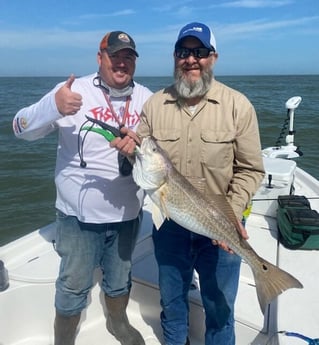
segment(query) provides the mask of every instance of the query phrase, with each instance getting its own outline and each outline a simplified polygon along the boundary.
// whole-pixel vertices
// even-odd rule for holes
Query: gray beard
[[[190,99],[204,96],[210,88],[212,79],[213,79],[213,75],[212,70],[203,71],[200,79],[196,81],[188,81],[183,75],[182,70],[175,68],[174,74],[175,82],[175,88],[177,93],[180,98],[185,99]]]

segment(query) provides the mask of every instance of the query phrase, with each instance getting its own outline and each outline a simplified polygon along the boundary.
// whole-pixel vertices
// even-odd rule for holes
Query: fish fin
[[[169,220],[170,218],[169,211],[167,207],[167,203],[166,196],[168,192],[168,187],[166,183],[160,187],[158,191],[159,199],[159,207],[163,215],[163,217],[167,218]]]
[[[152,203],[152,220],[157,230],[159,230],[159,229],[163,223],[165,219],[165,218],[159,207],[154,203]]]
[[[286,290],[292,288],[303,288],[303,286],[297,279],[287,272],[259,257],[259,265],[257,269],[252,267],[255,280],[258,299],[262,312],[265,313],[266,308],[269,303],[279,295]]]

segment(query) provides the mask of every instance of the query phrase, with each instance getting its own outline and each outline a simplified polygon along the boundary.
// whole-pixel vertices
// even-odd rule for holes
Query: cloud
[[[131,15],[136,13],[136,11],[131,9],[124,9],[124,10],[112,12],[102,13],[97,13],[81,15],[77,18],[82,19],[88,20],[95,19],[99,19],[105,17],[115,17],[126,16]]]
[[[56,29],[50,30],[35,30],[13,31],[0,31],[0,48],[15,49],[25,49],[29,50],[37,48],[69,47],[91,47],[97,44],[105,33],[101,31],[71,31]]]
[[[274,0],[275,1],[269,0],[237,0],[239,1],[234,1],[226,2],[215,6],[217,7],[238,8],[267,8],[265,7],[272,8],[286,6],[293,3],[295,1],[291,0],[280,0],[282,1]]]
[[[154,7],[151,9],[155,12],[167,12],[174,13],[180,9],[181,8],[186,7],[185,5],[188,3],[192,3],[193,5],[193,1],[191,0],[182,0],[178,1],[176,0],[176,1],[169,3],[161,4],[161,6]]]
[[[265,19],[245,22],[236,24],[230,24],[218,26],[216,28],[219,32],[223,34],[223,36],[227,36],[231,37],[235,35],[240,34],[246,33],[251,35],[262,32],[267,32],[280,29],[291,27],[293,28],[303,26],[310,24],[319,20],[319,16],[314,16],[310,17],[305,17],[289,20],[270,21]]]
[[[12,49],[16,50],[42,48],[42,49],[53,48],[69,48],[94,49],[97,44],[107,31],[111,31],[112,27],[106,27],[102,30],[80,31],[73,31],[61,29],[34,30],[4,30],[0,31],[0,49]],[[236,40],[239,35],[242,39],[243,35],[252,36],[263,33],[274,31],[285,33],[282,29],[289,28],[306,31],[307,30],[314,32],[319,27],[314,23],[319,21],[319,16],[314,16],[310,17],[304,17],[288,20],[278,20],[278,21],[263,19],[238,23],[232,23],[222,24],[215,23],[212,26],[214,32],[223,40]],[[150,45],[154,46],[158,44],[162,45],[172,44],[176,38],[178,31],[183,24],[176,23],[176,24],[163,27],[145,32],[133,32],[131,33],[138,45]]]

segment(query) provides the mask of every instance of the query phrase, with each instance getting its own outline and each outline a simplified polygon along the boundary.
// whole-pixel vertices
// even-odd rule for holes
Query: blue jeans
[[[103,274],[102,289],[106,295],[113,297],[124,295],[129,293],[131,288],[131,257],[134,249],[139,228],[142,218],[142,211],[135,220],[116,223],[100,224],[88,224],[79,222],[76,217],[66,215],[57,210],[57,224],[56,247],[57,252],[61,258],[60,269],[56,284],[55,306],[58,312],[62,315],[69,316],[78,314],[87,306],[87,297],[93,284],[93,276],[95,268],[100,267]]]
[[[159,282],[162,308],[161,317],[161,322],[166,345],[184,345],[188,334],[188,315],[189,311],[188,298],[188,293],[192,279],[194,269],[198,272],[199,278],[201,295],[206,317],[205,345],[235,345],[234,320],[234,305],[238,287],[241,258],[237,255],[229,253],[212,244],[211,239],[194,233],[185,229],[174,222],[166,220],[158,231],[153,227],[153,238],[156,259],[159,267]]]

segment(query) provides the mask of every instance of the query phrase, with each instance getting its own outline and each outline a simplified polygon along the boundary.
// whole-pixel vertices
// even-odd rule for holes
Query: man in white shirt
[[[129,324],[126,313],[131,285],[131,258],[142,217],[141,209],[144,195],[134,182],[130,173],[115,148],[111,148],[105,138],[94,130],[85,132],[87,117],[117,128],[123,126],[135,130],[140,120],[139,115],[144,103],[152,93],[149,89],[133,81],[134,74],[138,55],[134,41],[126,32],[114,31],[105,35],[100,43],[97,59],[99,67],[98,73],[78,78],[71,75],[67,81],[59,84],[36,103],[19,111],[14,118],[13,127],[16,137],[28,140],[35,140],[43,137],[56,130],[60,131],[55,172],[57,221],[56,249],[61,258],[60,272],[56,282],[55,306],[56,310],[55,327],[55,345],[73,345],[81,313],[87,304],[87,297],[93,283],[93,271],[98,265],[103,273],[102,287],[108,312],[107,329],[124,345],[138,345],[145,344],[141,334]]]

